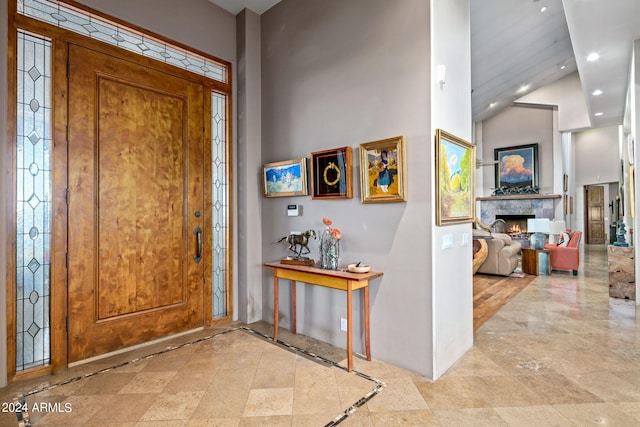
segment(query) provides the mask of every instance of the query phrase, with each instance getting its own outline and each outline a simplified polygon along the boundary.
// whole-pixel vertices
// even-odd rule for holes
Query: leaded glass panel
[[[21,371],[33,367],[50,364],[49,336],[50,332],[49,316],[51,229],[51,172],[50,168],[51,142],[51,44],[49,40],[18,31],[17,92],[16,203],[16,370]]]
[[[51,0],[18,0],[18,13],[68,30],[92,38],[123,48],[129,51],[161,61],[223,83],[227,81],[227,67],[208,58],[193,53],[117,24],[66,4]]]
[[[213,319],[227,316],[228,312],[227,301],[227,261],[227,257],[229,196],[227,173],[229,166],[227,162],[227,125],[226,120],[227,96],[212,91],[212,140],[211,144],[212,154],[212,197],[213,201],[212,212],[212,228],[213,270],[212,278],[213,296]]]

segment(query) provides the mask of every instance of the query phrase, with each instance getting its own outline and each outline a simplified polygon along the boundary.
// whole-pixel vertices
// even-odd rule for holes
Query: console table
[[[371,361],[370,346],[369,295],[369,280],[382,276],[382,272],[355,273],[339,270],[327,270],[311,266],[284,264],[277,262],[270,262],[263,265],[274,270],[274,341],[277,341],[278,333],[278,295],[279,279],[291,280],[291,307],[292,313],[291,318],[292,332],[296,334],[296,281],[345,291],[347,295],[347,366],[349,372],[353,370],[352,347],[352,292],[361,288],[364,293],[364,312],[365,346],[367,360]]]

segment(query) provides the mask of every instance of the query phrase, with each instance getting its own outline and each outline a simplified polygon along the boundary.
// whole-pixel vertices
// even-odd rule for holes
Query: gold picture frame
[[[345,199],[352,198],[352,147],[342,147],[321,151],[311,153],[311,179],[312,199]]]
[[[406,151],[405,136],[399,136],[376,141],[360,144],[359,148],[360,154],[360,169],[361,203],[376,203],[403,202],[407,201]]]
[[[294,159],[264,164],[262,168],[263,189],[264,197],[268,198],[275,197],[300,196],[306,196],[308,193],[306,157],[304,158]]]
[[[438,128],[435,136],[436,164],[436,225],[440,226],[473,222],[475,217],[475,146],[466,141]]]

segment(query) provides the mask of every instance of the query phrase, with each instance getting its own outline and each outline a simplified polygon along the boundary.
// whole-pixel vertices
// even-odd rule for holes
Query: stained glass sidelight
[[[95,39],[117,46],[141,55],[149,57],[221,82],[227,82],[227,67],[210,59],[169,44],[160,40],[138,32],[103,18],[54,0],[18,0],[18,13],[71,31]]]
[[[51,134],[51,44],[49,40],[18,31],[17,70],[17,83],[16,214],[17,221],[16,244],[16,370],[21,371],[32,367],[47,365],[50,361],[50,327],[49,322],[51,226],[51,170],[50,166]]]
[[[227,266],[228,234],[229,192],[227,176],[228,167],[227,144],[227,120],[226,116],[227,106],[227,96],[212,91],[212,204],[212,232],[213,266],[212,282],[213,314],[213,319],[225,317],[228,313],[227,300]]]

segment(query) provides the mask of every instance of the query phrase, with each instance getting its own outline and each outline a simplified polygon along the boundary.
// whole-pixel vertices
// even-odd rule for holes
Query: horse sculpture
[[[308,230],[301,234],[290,234],[287,236],[281,238],[275,243],[280,243],[286,239],[289,245],[289,249],[297,256],[295,257],[300,259],[301,255],[311,253],[308,247],[309,239],[311,238],[316,239],[316,234],[314,230]],[[307,250],[304,253],[303,250]]]

